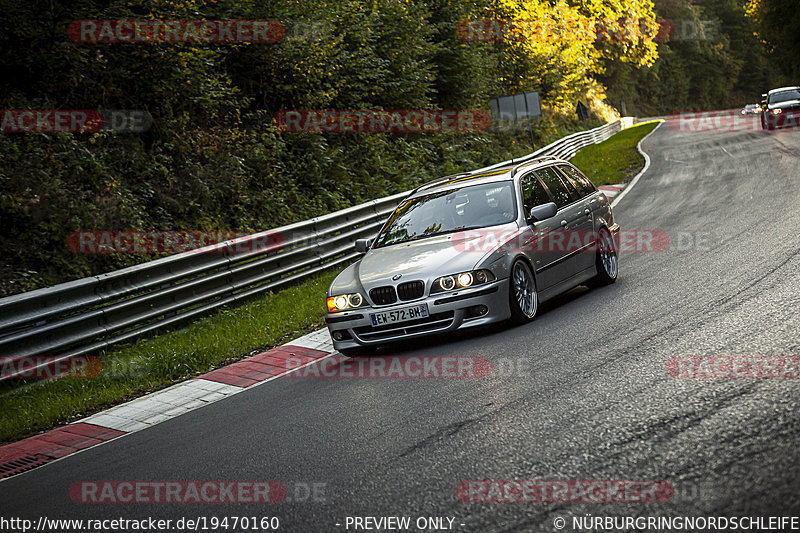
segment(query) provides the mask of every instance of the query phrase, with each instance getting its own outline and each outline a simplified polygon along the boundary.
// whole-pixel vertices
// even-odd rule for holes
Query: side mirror
[[[362,253],[366,253],[369,249],[372,243],[372,239],[357,239],[355,242],[355,251]]]
[[[557,207],[554,201],[531,208],[529,215],[529,220],[534,222],[542,221],[554,217],[557,213]]]

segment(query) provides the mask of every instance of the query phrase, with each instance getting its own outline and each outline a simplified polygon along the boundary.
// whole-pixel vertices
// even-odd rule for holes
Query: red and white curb
[[[598,190],[603,192],[607,198],[612,199],[620,193],[625,186],[625,184],[620,184],[616,185],[604,185],[598,186]]]
[[[327,329],[321,329],[284,345],[226,366],[162,390],[114,407],[62,427],[0,447],[0,481],[96,445],[154,425],[246,390],[250,386],[259,385],[283,376],[295,370],[331,356],[335,352]]]

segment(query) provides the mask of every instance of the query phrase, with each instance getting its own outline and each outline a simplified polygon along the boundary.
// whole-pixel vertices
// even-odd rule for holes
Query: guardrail
[[[258,294],[273,290],[324,270],[353,260],[360,255],[351,246],[355,239],[373,236],[396,206],[409,192],[404,192],[305,221],[210,246],[173,255],[119,270],[0,299],[0,355],[4,368],[25,358],[46,358],[46,362],[25,365],[28,370],[106,348],[198,317],[224,306],[237,303]],[[524,157],[496,164],[479,170],[502,168],[547,155],[568,159],[584,146],[600,142],[632,124],[632,117],[626,117],[609,124],[565,137]],[[13,376],[3,371],[0,380]]]

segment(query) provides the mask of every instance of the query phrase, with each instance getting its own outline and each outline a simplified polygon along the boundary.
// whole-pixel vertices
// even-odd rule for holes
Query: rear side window
[[[562,207],[580,199],[582,196],[573,186],[569,185],[565,182],[566,178],[562,178],[553,167],[545,168],[534,171],[544,183],[547,188],[550,192],[558,208]]]
[[[596,190],[595,186],[591,182],[591,181],[576,169],[570,165],[559,165],[558,169],[562,171],[581,194],[581,196],[586,196],[595,192]]]
[[[525,218],[527,219],[532,208],[552,201],[547,192],[533,173],[529,173],[520,179]]]

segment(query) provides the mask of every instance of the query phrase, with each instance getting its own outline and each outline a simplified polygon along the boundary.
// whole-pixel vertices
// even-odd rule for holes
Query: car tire
[[[591,279],[589,285],[595,287],[603,286],[611,284],[616,281],[618,273],[618,257],[613,238],[610,232],[607,228],[603,227],[598,232],[598,238],[596,242],[596,267],[597,273],[595,277]]]
[[[531,321],[535,318],[538,307],[538,295],[534,276],[528,264],[523,259],[517,259],[513,264],[511,270],[511,275],[509,281],[509,304],[511,312],[511,322],[515,324],[519,324]]]

